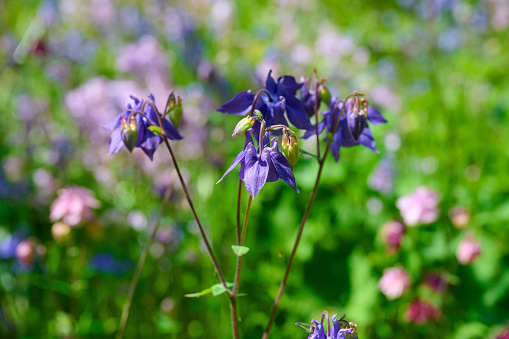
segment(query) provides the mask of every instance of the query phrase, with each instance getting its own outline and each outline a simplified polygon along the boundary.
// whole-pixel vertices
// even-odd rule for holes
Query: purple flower
[[[154,134],[149,128],[151,125],[156,126],[160,125],[157,111],[151,103],[144,105],[144,101],[132,96],[131,97],[134,103],[126,103],[125,110],[107,125],[103,126],[107,129],[112,131],[110,139],[110,154],[116,153],[121,149],[124,144],[122,121],[127,122],[132,114],[135,114],[135,119],[137,127],[137,139],[134,144],[134,147],[140,147],[152,161],[153,155],[158,146],[163,142],[163,138],[159,135]],[[162,120],[164,133],[169,140],[178,140],[183,139],[175,126],[168,120],[160,116]],[[155,104],[155,100],[151,93],[148,98]],[[140,114],[136,114],[133,112],[143,112],[146,117]]]
[[[372,133],[367,123],[356,142],[348,126],[347,116],[351,113],[350,100],[348,100],[344,111],[339,120],[339,123],[336,131],[334,134],[330,149],[334,157],[336,162],[339,160],[339,151],[341,147],[352,147],[360,144],[378,153]],[[319,135],[327,126],[327,130],[330,134],[335,126],[331,126],[333,118],[332,114],[336,103],[338,99],[334,96],[330,103],[328,111],[322,112],[324,119],[318,124],[318,131]],[[382,124],[387,122],[380,113],[379,110],[371,106],[368,106],[367,115],[367,120],[374,125]],[[335,115],[335,124],[337,121],[337,117],[344,104],[341,102],[338,106]],[[308,138],[316,133],[315,129],[307,131],[303,137]]]
[[[266,182],[274,182],[281,178],[296,191],[299,192],[296,186],[295,178],[291,169],[288,161],[284,155],[278,149],[278,137],[273,137],[271,141],[271,147],[266,146],[262,149],[261,154],[258,154],[253,144],[249,143],[244,150],[239,153],[232,164],[218,182],[219,184],[227,174],[240,163],[241,167],[239,174],[239,178],[244,181],[246,190],[254,197],[262,188]]]
[[[112,254],[108,253],[99,253],[92,256],[89,261],[89,265],[92,270],[103,273],[107,273],[117,275],[121,275],[125,273],[131,269],[133,265],[131,261],[127,259],[121,260],[117,260]]]
[[[305,109],[305,110],[309,117],[313,116],[314,114],[314,109],[316,97],[317,94],[314,92],[310,92],[311,78],[307,78],[304,82],[302,87],[301,90],[301,101]],[[318,107],[320,107],[321,101],[320,95],[318,98]]]
[[[262,94],[257,101],[255,106],[263,115],[267,127],[278,124],[289,125],[284,115],[285,110],[288,118],[293,125],[300,129],[311,129],[312,127],[307,113],[300,100],[295,97],[297,91],[302,87],[302,83],[296,83],[294,76],[285,76],[279,77],[276,84],[271,74],[270,70],[266,82],[265,89],[270,95]],[[250,90],[240,92],[233,98],[218,108],[217,111],[227,114],[245,115],[251,110],[255,96]],[[257,123],[255,129],[259,127],[259,123]]]
[[[408,322],[412,322],[418,324],[423,324],[430,320],[437,320],[440,315],[440,310],[429,302],[424,300],[416,299],[410,304],[405,313],[404,317]]]
[[[308,339],[345,339],[351,335],[354,331],[356,333],[354,328],[341,328],[340,324],[335,315],[332,318],[332,322],[333,324],[331,329],[330,327],[330,332],[327,336],[325,332],[324,325],[319,321],[314,319],[310,322],[315,325],[313,332],[308,337]],[[328,322],[328,316],[327,319]]]

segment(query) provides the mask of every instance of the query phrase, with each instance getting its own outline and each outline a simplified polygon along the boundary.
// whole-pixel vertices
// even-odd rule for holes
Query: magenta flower
[[[509,329],[505,329],[502,333],[497,336],[496,339],[509,339]]]
[[[425,277],[423,283],[425,286],[438,293],[444,293],[447,286],[447,283],[445,279],[440,275],[435,273],[428,273]]]
[[[417,187],[414,192],[410,195],[402,197],[397,200],[396,205],[400,211],[406,225],[413,226],[420,224],[429,224],[435,222],[439,215],[438,204],[440,200],[439,194],[425,187]]]
[[[427,301],[416,299],[410,304],[405,313],[405,318],[408,322],[412,322],[418,324],[423,324],[430,320],[437,320],[440,315],[440,311],[438,308]]]
[[[386,295],[387,298],[391,300],[399,297],[409,289],[410,285],[410,280],[408,275],[404,268],[400,267],[394,267],[385,270],[383,275],[379,282],[379,288],[382,293]]]
[[[384,240],[388,247],[389,252],[394,253],[398,251],[400,247],[402,240],[404,234],[406,230],[405,226],[402,222],[395,220],[385,223],[382,227],[382,232]]]
[[[472,263],[480,256],[481,252],[481,247],[479,243],[475,241],[471,235],[467,234],[461,242],[458,247],[456,254],[457,260],[462,264],[466,265]]]
[[[100,207],[99,201],[95,199],[92,192],[82,187],[76,186],[72,186],[62,189],[59,193],[59,197],[55,200],[51,206],[50,221],[56,221],[62,219],[64,223],[70,226],[75,226],[86,220],[90,220],[93,216],[93,212],[92,209]]]

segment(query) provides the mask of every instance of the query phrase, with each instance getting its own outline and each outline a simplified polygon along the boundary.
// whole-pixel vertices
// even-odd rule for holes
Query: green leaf
[[[150,126],[148,129],[154,133],[156,135],[158,135],[162,133],[162,131],[161,127],[157,126]]]
[[[189,294],[185,294],[184,296],[190,298],[197,298],[202,296],[208,294],[212,293],[213,297],[221,294],[225,292],[226,290],[221,283],[218,283],[209,288],[206,289],[200,292],[193,293]],[[229,288],[233,287],[233,283],[226,282],[227,287]]]
[[[243,246],[232,245],[232,248],[234,252],[237,256],[242,256],[248,252],[250,248]]]
[[[304,154],[317,158],[317,156],[302,149],[299,150],[299,151]]]

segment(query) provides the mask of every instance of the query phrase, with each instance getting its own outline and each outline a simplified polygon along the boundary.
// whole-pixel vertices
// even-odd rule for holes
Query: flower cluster
[[[90,220],[93,216],[93,209],[99,207],[100,205],[99,201],[95,199],[91,191],[82,187],[76,186],[71,186],[61,190],[58,197],[51,206],[50,220],[55,221],[62,219],[65,224],[69,226],[77,226],[83,221]]]
[[[330,325],[328,311],[324,311],[322,315],[322,320],[320,321],[314,319],[311,321],[312,325],[303,323],[296,323],[300,328],[309,333],[308,339],[357,339],[358,337],[356,328],[357,324],[352,323],[345,320],[345,316],[341,317],[338,321],[337,314],[333,315],[332,320],[332,328]]]
[[[141,100],[131,95],[132,103],[126,103],[125,110],[112,121],[103,127],[112,131],[109,147],[111,154],[117,153],[124,145],[130,152],[136,147],[140,147],[151,160],[156,149],[163,141],[162,135],[171,140],[179,140],[183,138],[177,129],[171,121],[165,118],[165,115],[161,115],[158,111],[155,105],[155,100],[152,94],[149,94],[149,101]],[[171,103],[169,99],[167,106]]]

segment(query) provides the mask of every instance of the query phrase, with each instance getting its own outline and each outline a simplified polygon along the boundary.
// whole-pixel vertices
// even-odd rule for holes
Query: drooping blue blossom
[[[309,117],[313,116],[314,114],[314,109],[316,97],[317,93],[311,92],[310,90],[311,78],[307,78],[304,82],[302,87],[301,90],[301,101],[305,109],[305,110]],[[321,101],[321,99],[319,95],[318,97],[318,107],[320,107]]]
[[[103,127],[112,131],[109,147],[111,154],[117,153],[124,145],[122,130],[122,121],[128,121],[131,114],[135,114],[134,112],[143,112],[146,117],[141,114],[136,114],[135,118],[138,134],[134,147],[138,147],[142,149],[152,161],[153,155],[158,146],[163,142],[163,138],[159,135],[154,134],[149,128],[151,125],[156,126],[160,125],[156,110],[150,102],[144,105],[144,101],[132,96],[133,103],[126,103],[125,110],[112,121]],[[163,124],[163,130],[165,135],[171,140],[178,140],[183,139],[176,127],[167,119],[163,119],[160,114]],[[155,103],[155,100],[152,94],[149,94],[149,99]]]
[[[353,328],[341,328],[335,314],[332,319],[333,324],[328,335],[325,332],[324,325],[319,321],[314,319],[310,322],[316,325],[313,331],[308,337],[308,339],[347,339],[346,334],[349,334],[353,332]]]
[[[244,181],[245,188],[253,197],[258,194],[266,182],[274,182],[281,178],[285,182],[296,191],[299,192],[296,186],[295,178],[288,162],[286,158],[279,150],[277,137],[273,137],[269,145],[264,147],[259,155],[252,143],[249,143],[244,150],[239,153],[229,168],[218,182],[221,182],[226,175],[240,163],[241,167],[239,174],[239,178]]]
[[[302,87],[303,83],[297,83],[294,77],[286,75],[279,77],[276,84],[271,74],[270,70],[266,80],[265,89],[269,94],[261,94],[256,103],[255,108],[261,112],[264,118],[267,127],[274,125],[280,124],[288,126],[287,120],[284,114],[285,113],[291,123],[298,128],[306,130],[312,128],[308,115],[301,101],[295,96],[298,90]],[[233,98],[219,107],[217,111],[227,114],[246,115],[251,110],[255,96],[255,94],[250,90],[240,92]],[[259,122],[254,127],[255,131],[259,129]]]
[[[362,145],[378,153],[373,135],[367,123],[356,142],[349,129],[347,116],[351,113],[350,100],[348,100],[343,113],[341,116],[337,129],[334,134],[330,149],[334,157],[336,162],[339,160],[339,151],[341,147],[350,147],[358,145]],[[330,103],[328,111],[322,112],[324,119],[318,124],[318,131],[319,135],[326,127],[330,134],[335,126],[331,126],[333,118],[332,113],[337,100],[339,100],[334,96]],[[376,107],[368,106],[367,115],[367,121],[374,125],[382,124],[387,122]],[[335,123],[337,122],[337,118],[344,104],[345,103],[340,102],[334,115],[336,116]],[[307,131],[303,137],[307,138],[315,134],[315,130],[313,129]]]

